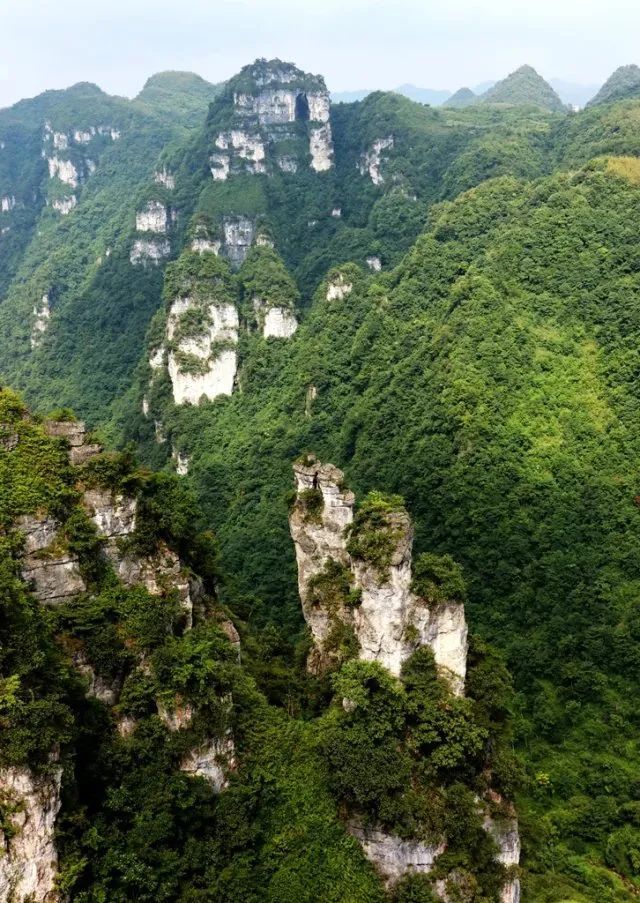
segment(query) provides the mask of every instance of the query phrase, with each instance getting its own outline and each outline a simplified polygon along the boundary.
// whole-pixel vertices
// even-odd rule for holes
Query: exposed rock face
[[[85,590],[85,585],[79,571],[78,559],[71,555],[63,555],[50,559],[30,557],[25,561],[22,573],[25,582],[32,584],[34,594],[42,605],[53,605],[58,604],[72,597]]]
[[[56,817],[60,808],[60,790],[62,769],[56,768],[50,777],[36,776],[27,768],[12,767],[0,770],[0,798],[10,811],[7,821],[11,828],[10,834],[0,829],[0,901],[8,903],[54,903],[59,899],[55,889],[58,857],[54,841],[54,830]]]
[[[83,591],[86,587],[79,571],[78,559],[74,556],[60,551],[49,552],[49,548],[58,540],[59,525],[50,515],[36,516],[25,515],[16,520],[16,527],[25,535],[24,556],[22,571],[23,579],[32,586],[34,594],[43,605],[55,605]]]
[[[382,268],[382,262],[378,256],[370,256],[366,258],[367,267],[374,272],[379,272]]]
[[[211,302],[205,309],[206,321],[202,332],[177,337],[182,315],[197,307],[197,303],[190,298],[178,298],[172,304],[167,322],[167,340],[174,345],[168,355],[168,369],[173,389],[174,403],[179,404],[189,403],[197,405],[203,395],[210,400],[222,394],[232,394],[237,365],[236,349],[239,323],[237,308],[232,304]]]
[[[86,490],[84,494],[84,503],[100,534],[110,539],[128,535],[134,531],[137,505],[135,498],[118,493],[114,493],[109,490],[95,488]]]
[[[169,190],[175,189],[175,176],[168,171],[164,166],[161,171],[160,169],[154,173],[154,181],[158,184],[162,185]]]
[[[274,306],[265,309],[265,305],[260,298],[254,296],[253,305],[258,322],[262,326],[263,337],[267,337],[289,338],[296,332],[298,324],[295,315],[289,308],[280,306]]]
[[[219,241],[214,241],[204,238],[195,237],[192,241],[191,246],[191,250],[200,254],[208,252],[214,253],[216,256],[219,254],[222,243]]]
[[[379,185],[383,183],[384,179],[381,171],[382,157],[382,152],[394,146],[394,140],[393,136],[388,136],[374,141],[369,151],[362,154],[358,163],[358,168],[361,175],[369,175],[374,185]]]
[[[5,196],[0,199],[0,212],[9,212],[14,209],[16,204],[16,200],[14,196]]]
[[[78,171],[72,161],[62,159],[57,156],[54,156],[48,159],[49,177],[53,178],[57,177],[60,181],[68,185],[73,188],[77,188],[79,184],[80,178]]]
[[[75,195],[71,195],[61,198],[57,198],[52,201],[52,207],[63,216],[67,215],[77,206],[77,199]]]
[[[333,148],[330,124],[326,123],[327,124],[311,130],[309,142],[309,146],[311,157],[311,167],[317,172],[321,172],[329,170],[333,164]]]
[[[95,443],[87,443],[87,437],[85,423],[81,421],[45,421],[44,426],[45,430],[49,436],[65,439],[69,445],[69,458],[71,463],[75,465],[81,465],[102,451],[102,446]]]
[[[226,132],[221,132],[215,140],[216,151],[210,157],[211,170],[214,180],[225,180],[233,167],[233,172],[247,172],[253,174],[266,173],[265,159],[266,155],[264,142],[260,134],[252,134],[244,130],[237,129]]]
[[[253,241],[255,230],[255,226],[252,220],[243,216],[237,217],[225,217],[223,222],[224,236],[224,253],[234,267],[239,267],[245,259]]]
[[[177,475],[184,476],[188,474],[189,470],[189,457],[185,454],[175,449],[172,451],[172,458],[175,463]]]
[[[48,327],[51,312],[49,298],[47,293],[45,293],[38,304],[34,305],[33,312],[34,320],[30,340],[31,348],[34,349],[40,346],[43,337]]]
[[[135,240],[130,255],[130,262],[134,265],[145,265],[149,263],[156,265],[160,264],[162,260],[166,258],[170,255],[171,251],[169,240],[165,238],[163,239],[148,240],[140,239]]]
[[[73,656],[73,662],[74,666],[86,679],[88,683],[86,695],[97,699],[106,705],[112,706],[117,703],[121,688],[121,681],[117,680],[112,682],[107,681],[103,676],[99,675],[81,652],[76,652]]]
[[[327,288],[326,301],[342,300],[349,294],[350,294],[353,288],[353,284],[345,279],[343,275],[339,273],[339,275],[330,280]]]
[[[162,542],[154,555],[144,558],[129,555],[121,556],[115,543],[107,546],[107,553],[110,557],[117,575],[127,586],[138,584],[144,586],[151,595],[160,596],[171,590],[177,591],[179,604],[184,616],[185,628],[190,629],[193,623],[193,604],[190,581],[178,556]]]
[[[428,645],[442,674],[448,679],[453,693],[463,693],[466,668],[467,630],[463,606],[454,602],[433,606],[415,596],[411,589],[411,556],[413,533],[409,515],[403,510],[389,512],[386,524],[394,545],[387,574],[381,574],[371,564],[351,558],[347,550],[346,528],[353,522],[354,494],[343,488],[343,473],[336,468],[310,459],[305,463],[294,464],[297,500],[290,515],[290,531],[296,547],[299,591],[305,618],[310,628],[316,648],[310,660],[310,668],[323,670],[331,659],[328,646],[333,628],[338,621],[353,630],[362,659],[379,662],[393,674],[399,675],[403,663],[418,646]],[[317,599],[314,579],[325,572],[328,561],[348,570],[355,589],[360,591],[359,604],[353,608],[333,603],[331,608]]]
[[[140,232],[151,232],[159,234],[163,234],[167,232],[169,219],[167,209],[164,204],[159,201],[149,201],[143,209],[136,214],[136,229]]]
[[[298,162],[295,157],[283,155],[276,158],[276,163],[283,172],[292,173],[296,173],[298,169]]]
[[[485,817],[483,827],[490,834],[497,844],[499,851],[495,858],[508,869],[512,870],[519,865],[521,848],[517,819],[512,811],[508,815],[498,818],[487,813]],[[509,879],[502,888],[501,897],[501,903],[520,903],[520,882],[517,876]],[[492,795],[504,805],[503,801],[496,795]]]
[[[431,871],[437,858],[445,849],[445,844],[429,845],[419,841],[408,840],[374,829],[364,829],[357,821],[350,821],[347,826],[350,833],[359,840],[368,859],[374,863],[378,872],[388,888],[392,887],[405,875],[411,873],[427,874]]]
[[[181,770],[189,775],[202,777],[208,781],[217,792],[221,792],[229,786],[228,774],[236,768],[234,740],[228,733],[225,737],[212,740],[188,753],[183,759],[180,766]]]

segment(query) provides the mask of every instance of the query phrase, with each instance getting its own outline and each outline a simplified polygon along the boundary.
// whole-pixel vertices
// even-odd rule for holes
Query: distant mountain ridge
[[[549,84],[530,65],[524,65],[499,82],[482,96],[479,102],[487,104],[507,104],[512,105],[531,104],[555,112],[563,112],[566,108],[561,99]]]
[[[636,65],[627,65],[618,67],[587,105],[591,106],[640,96],[640,68]]]

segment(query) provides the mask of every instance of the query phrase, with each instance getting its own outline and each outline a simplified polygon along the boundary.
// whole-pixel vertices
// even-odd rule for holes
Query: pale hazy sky
[[[409,81],[422,87],[451,88],[502,77],[526,61],[546,76],[587,83],[601,83],[617,65],[640,61],[640,3],[636,0],[440,0],[436,3],[413,0],[174,0],[0,0],[0,107],[50,88],[62,88],[79,81],[95,81],[107,92],[133,96],[151,73],[166,69],[191,70],[214,82],[225,79],[256,57],[281,57],[308,71],[324,74],[330,89],[391,88]]]

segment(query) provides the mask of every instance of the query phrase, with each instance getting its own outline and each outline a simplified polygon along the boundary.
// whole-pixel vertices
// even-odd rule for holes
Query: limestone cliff
[[[433,651],[436,663],[456,693],[463,693],[466,666],[467,629],[462,603],[451,602],[434,605],[416,596],[411,587],[411,574],[413,532],[409,516],[404,509],[391,510],[381,515],[376,526],[365,525],[365,529],[375,530],[388,547],[388,560],[383,568],[360,554],[353,522],[354,495],[343,487],[343,473],[331,465],[322,465],[312,457],[294,466],[297,496],[290,515],[290,529],[296,550],[299,590],[305,616],[316,646],[309,665],[315,670],[322,670],[336,655],[332,647],[338,625],[353,631],[361,659],[379,662],[398,676],[403,663],[420,645],[428,645]]]
[[[48,775],[36,775],[27,767],[9,767],[0,770],[0,807],[3,816],[0,831],[0,902],[5,903],[55,903],[59,898],[55,888],[58,856],[54,841],[54,830],[56,817],[60,808],[60,790],[62,770],[54,766]]]

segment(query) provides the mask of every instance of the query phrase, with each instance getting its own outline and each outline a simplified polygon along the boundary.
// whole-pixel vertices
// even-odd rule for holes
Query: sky
[[[257,57],[276,57],[296,63],[303,70],[323,74],[331,91],[367,88],[389,89],[404,83],[449,90],[503,77],[525,62],[531,64],[545,77],[590,84],[603,82],[618,65],[640,61],[640,2],[631,0],[447,0],[249,0],[0,0],[0,108],[49,88],[63,88],[80,81],[94,81],[107,92],[133,97],[152,73],[169,69],[191,70],[213,82],[224,80]]]

